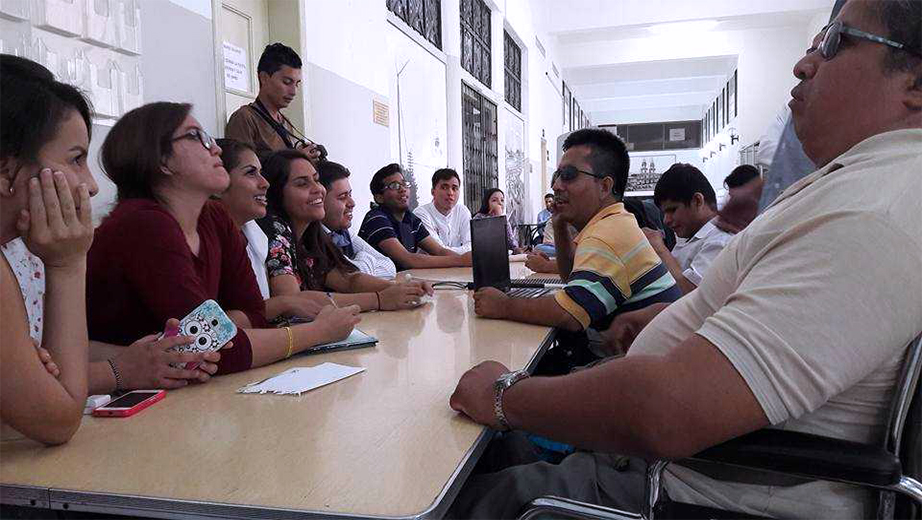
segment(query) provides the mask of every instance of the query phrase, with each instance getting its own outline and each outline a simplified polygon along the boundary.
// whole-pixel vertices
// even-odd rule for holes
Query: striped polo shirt
[[[606,328],[616,314],[638,309],[657,302],[673,302],[682,295],[673,278],[640,229],[634,216],[620,202],[606,207],[599,211],[575,238],[577,246],[572,270],[565,289],[556,293],[555,298],[558,304],[578,321],[583,328]]]
[[[380,243],[384,240],[395,237],[409,253],[416,253],[421,242],[428,237],[429,233],[421,220],[409,208],[404,214],[402,220],[398,221],[392,213],[380,205],[367,212],[360,229],[358,235],[375,248],[383,253],[380,248]]]

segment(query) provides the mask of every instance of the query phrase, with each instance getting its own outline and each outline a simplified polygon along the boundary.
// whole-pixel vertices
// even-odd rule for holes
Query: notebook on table
[[[352,332],[348,337],[341,341],[317,345],[308,348],[301,352],[301,354],[308,354],[325,353],[338,350],[344,350],[361,348],[374,346],[379,341],[375,337],[365,333],[355,327]]]

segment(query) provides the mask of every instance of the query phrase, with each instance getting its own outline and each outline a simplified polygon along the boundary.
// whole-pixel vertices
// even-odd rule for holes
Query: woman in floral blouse
[[[282,150],[270,155],[263,166],[263,174],[270,184],[267,194],[269,213],[258,222],[269,238],[269,251],[266,263],[270,291],[273,296],[296,293],[304,290],[333,291],[330,295],[337,305],[356,304],[363,310],[394,310],[412,308],[419,305],[421,296],[432,293],[431,285],[421,281],[394,282],[361,273],[348,261],[334,244],[323,227],[325,188],[320,184],[317,172],[304,154],[296,150]]]

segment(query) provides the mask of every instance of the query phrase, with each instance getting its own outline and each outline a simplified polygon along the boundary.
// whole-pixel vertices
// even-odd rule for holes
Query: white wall
[[[307,29],[305,37],[305,45],[301,54],[302,59],[332,72],[351,82],[369,89],[383,96],[388,96],[389,63],[382,58],[385,47],[386,18],[387,10],[384,0],[304,0],[304,10]]]
[[[748,145],[758,140],[769,125],[778,111],[790,100],[790,90],[799,82],[793,75],[793,66],[802,57],[807,46],[804,35],[808,27],[800,26],[769,30],[749,31],[744,34],[738,65],[738,98],[740,115],[736,126],[743,143]]]
[[[361,85],[351,82],[332,72],[311,63],[304,63],[310,74],[310,82],[306,94],[311,102],[310,118],[312,131],[311,138],[325,145],[329,154],[329,159],[344,164],[352,173],[351,182],[356,203],[354,218],[356,225],[360,224],[372,199],[369,189],[369,183],[372,175],[378,168],[392,161],[390,150],[390,129],[373,122],[373,101],[388,102],[386,98]]]
[[[527,157],[525,171],[529,219],[534,217],[546,187],[541,183],[540,158],[542,130],[551,144],[562,131],[560,79],[549,80],[547,76],[554,53],[554,41],[535,27],[531,0],[487,1],[493,8],[493,84],[489,90],[460,68],[460,0],[442,0],[443,50],[436,49],[388,12],[382,0],[300,0],[305,17],[305,31],[301,56],[305,64],[306,102],[305,130],[309,136],[326,145],[332,158],[350,167],[356,203],[356,222],[360,222],[371,198],[367,185],[375,169],[389,162],[406,162],[408,151],[413,150],[414,174],[419,187],[418,199],[421,204],[430,201],[431,174],[437,167],[450,166],[463,174],[461,132],[460,81],[465,80],[498,105],[499,184],[505,190],[504,129],[521,116],[525,121],[524,151]],[[503,29],[509,30],[523,46],[523,105],[521,114],[513,115],[503,100]],[[387,103],[390,117],[389,127],[371,126],[371,99]],[[400,82],[402,107],[398,110],[396,87],[396,68],[409,60]],[[536,33],[549,52],[546,60],[535,47]],[[553,170],[557,160],[552,143],[548,169]],[[398,117],[403,114],[400,142]]]
[[[697,120],[703,117],[700,107],[670,107],[635,109],[625,107],[625,110],[609,111],[594,113],[595,120],[593,123],[597,125],[623,124],[691,120]]]
[[[409,166],[409,157],[412,152],[413,173],[418,186],[417,195],[419,205],[431,202],[431,177],[435,170],[448,166],[447,147],[447,126],[446,73],[445,63],[412,37],[388,22],[385,30],[388,67],[391,71],[388,90],[391,102],[390,155],[395,161]],[[399,98],[397,87],[397,71],[401,71]]]

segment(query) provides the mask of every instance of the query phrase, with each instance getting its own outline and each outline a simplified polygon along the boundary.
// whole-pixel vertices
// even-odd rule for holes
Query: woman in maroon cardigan
[[[89,338],[114,344],[125,344],[139,335],[156,331],[168,317],[184,316],[208,298],[216,300],[239,327],[231,348],[222,351],[217,373],[236,372],[280,360],[313,345],[345,338],[359,320],[357,306],[323,309],[314,322],[283,329],[266,329],[265,307],[245,250],[245,241],[223,208],[208,199],[226,190],[230,179],[220,160],[221,150],[190,113],[192,105],[162,102],[145,105],[126,114],[110,129],[100,153],[105,172],[118,189],[118,204],[97,230],[88,256],[87,287]]]

